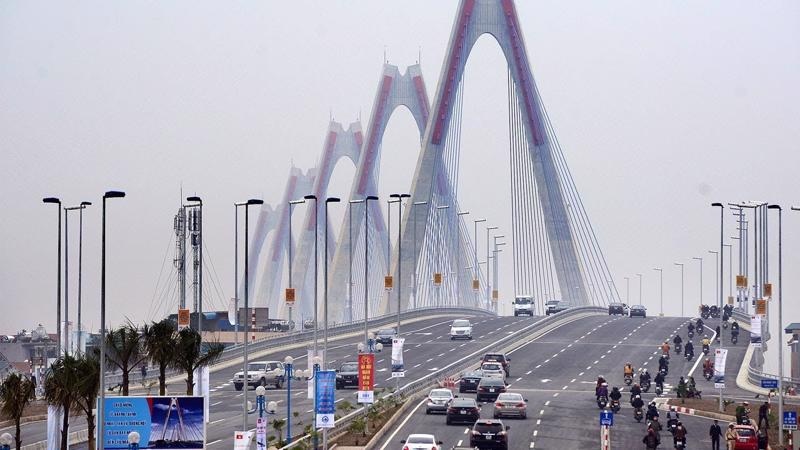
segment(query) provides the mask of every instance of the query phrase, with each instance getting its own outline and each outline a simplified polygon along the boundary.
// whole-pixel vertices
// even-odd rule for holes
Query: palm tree
[[[45,380],[45,398],[48,404],[59,407],[63,415],[63,421],[61,433],[61,450],[67,450],[68,444],[68,435],[69,431],[68,427],[70,411],[76,404],[78,400],[78,387],[82,380],[79,379],[78,362],[75,357],[66,354],[54,362],[51,366]]]
[[[184,328],[177,333],[177,338],[175,350],[174,366],[186,372],[187,395],[193,395],[194,379],[194,371],[199,368],[213,364],[220,356],[225,348],[221,343],[205,343],[205,352],[201,347],[201,336],[195,329],[189,328]]]
[[[100,385],[100,368],[99,351],[96,350],[90,354],[79,356],[76,367],[79,383],[78,381],[76,396],[76,404],[85,414],[87,423],[88,439],[88,446],[89,450],[95,450],[95,419],[93,410],[96,406]]]
[[[126,396],[129,394],[130,372],[136,367],[147,359],[147,355],[144,349],[142,336],[134,325],[129,323],[118,328],[110,330],[106,336],[106,357],[108,362],[114,367],[119,368],[122,372],[122,395]]]
[[[5,416],[14,420],[15,426],[15,436],[16,448],[20,450],[22,444],[21,433],[21,418],[25,409],[35,397],[35,387],[32,380],[17,373],[12,373],[5,378],[0,385],[0,412]]]
[[[167,318],[159,322],[154,322],[149,326],[145,325],[143,330],[144,340],[144,344],[149,360],[158,366],[159,370],[159,392],[162,396],[166,394],[166,369],[173,364],[175,356],[176,340],[176,330],[173,322]]]

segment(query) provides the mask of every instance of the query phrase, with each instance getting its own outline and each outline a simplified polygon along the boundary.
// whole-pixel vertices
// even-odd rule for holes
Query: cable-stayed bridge
[[[513,0],[461,0],[431,104],[419,64],[404,69],[385,63],[378,82],[365,135],[358,121],[345,126],[331,119],[317,166],[304,172],[292,167],[283,196],[261,212],[251,247],[251,292],[255,292],[255,306],[270,306],[271,317],[288,318],[283,293],[288,284],[288,254],[292,248],[292,283],[296,291],[295,317],[313,315],[315,279],[321,300],[324,268],[328,263],[329,321],[338,322],[363,319],[366,295],[370,316],[418,307],[439,306],[468,306],[493,309],[490,264],[482,268],[471,226],[459,212],[459,178],[465,66],[477,39],[487,33],[497,41],[507,64],[510,193],[506,198],[512,209],[511,250],[513,254],[513,295],[531,295],[540,313],[546,299],[561,299],[575,306],[604,304],[620,299],[608,266],[538,91]],[[378,192],[383,135],[393,114],[401,105],[409,109],[419,130],[419,157],[403,208],[399,241],[389,242],[389,226],[381,206],[390,193]],[[346,210],[337,236],[325,218],[325,200],[334,166],[344,157],[356,166],[349,197],[341,199]],[[301,225],[289,232],[292,201],[313,194],[318,201],[308,199]],[[393,276],[394,290],[384,290],[384,276]],[[380,203],[363,200],[370,196],[380,197]],[[512,292],[504,292],[503,298],[512,298]]]

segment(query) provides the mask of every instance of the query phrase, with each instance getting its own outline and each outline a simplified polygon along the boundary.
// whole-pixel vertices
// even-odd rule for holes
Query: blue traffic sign
[[[783,416],[783,428],[787,430],[797,430],[797,411],[784,411]]]
[[[600,414],[600,425],[603,426],[613,426],[614,422],[614,416],[612,411],[601,411]]]
[[[761,387],[767,389],[777,389],[778,387],[778,380],[776,379],[762,379],[761,382]]]

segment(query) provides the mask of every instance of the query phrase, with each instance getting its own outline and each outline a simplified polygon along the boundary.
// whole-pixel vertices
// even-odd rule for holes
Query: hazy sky
[[[212,292],[217,307],[233,294],[233,202],[257,195],[274,204],[280,197],[291,162],[304,169],[317,163],[330,114],[342,122],[368,118],[385,50],[389,61],[402,67],[416,62],[419,55],[431,98],[434,94],[457,1],[270,1],[262,2],[62,2],[8,1],[0,3],[0,211],[0,331],[11,332],[40,323],[54,329],[56,212],[40,198],[54,194],[69,204],[94,201],[85,218],[84,298],[86,323],[98,327],[100,195],[109,188],[126,190],[128,198],[109,203],[108,318],[115,324],[127,316],[140,321],[176,306],[159,304],[171,264],[172,216],[179,205],[181,189],[206,199],[206,250],[219,283]],[[686,304],[697,304],[699,269],[691,256],[705,256],[706,299],[713,297],[713,256],[706,252],[718,246],[718,213],[709,202],[757,199],[789,204],[796,203],[800,105],[800,4],[794,1],[760,2],[519,1],[519,15],[536,80],[621,294],[625,296],[625,276],[630,276],[632,303],[638,302],[637,272],[644,273],[644,302],[655,313],[658,297],[657,266],[664,267],[665,312],[679,313],[679,272],[672,262],[686,261]],[[461,180],[486,180],[460,186],[462,207],[509,231],[510,217],[505,64],[497,44],[484,36],[470,57],[465,77]],[[410,114],[403,109],[390,123],[383,143],[381,194],[408,190],[419,150],[417,132]],[[799,292],[800,214],[787,212],[785,219],[785,296]],[[334,173],[330,194],[347,196],[354,168],[343,162]],[[501,259],[501,291],[508,294],[510,251]],[[74,321],[77,259],[71,258],[71,315]],[[800,321],[800,307],[790,303],[787,318]],[[77,243],[77,214],[69,238]],[[734,234],[731,220],[725,237]]]

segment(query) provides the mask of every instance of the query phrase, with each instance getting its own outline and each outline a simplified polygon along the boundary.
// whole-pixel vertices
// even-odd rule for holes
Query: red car
[[[756,428],[751,425],[735,425],[734,430],[737,435],[737,439],[735,445],[735,450],[758,450]]]

